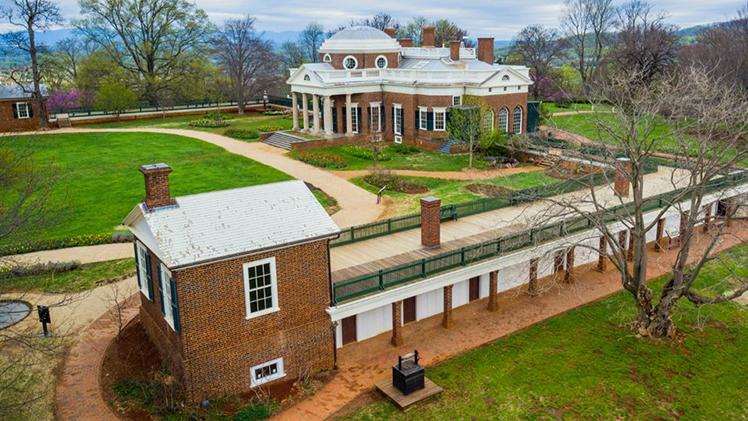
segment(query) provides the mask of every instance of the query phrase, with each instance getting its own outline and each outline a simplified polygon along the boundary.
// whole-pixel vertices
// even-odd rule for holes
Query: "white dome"
[[[319,52],[324,53],[363,52],[382,52],[399,51],[400,46],[398,42],[379,29],[366,26],[355,26],[341,30],[326,40],[321,46]]]

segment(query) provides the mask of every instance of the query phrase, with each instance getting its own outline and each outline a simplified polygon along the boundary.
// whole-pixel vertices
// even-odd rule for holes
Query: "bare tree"
[[[397,30],[400,28],[399,23],[389,13],[383,12],[377,12],[373,17],[356,20],[351,21],[351,26],[367,26],[375,28],[383,31],[385,28],[391,27]]]
[[[239,114],[244,114],[246,101],[253,93],[258,96],[270,84],[277,72],[276,64],[277,58],[274,53],[270,41],[264,40],[255,31],[254,26],[255,18],[248,16],[243,19],[232,19],[226,21],[222,32],[214,38],[213,42],[215,55],[220,66],[227,75],[229,79],[233,96],[237,103]]]
[[[565,10],[562,20],[562,27],[572,48],[576,54],[577,70],[580,74],[585,92],[588,88],[588,82],[592,77],[593,73],[603,56],[604,49],[608,42],[608,36],[613,23],[615,10],[612,4],[612,0],[565,0]]]
[[[0,13],[13,25],[24,29],[23,31],[7,33],[3,36],[4,40],[12,48],[28,53],[30,60],[30,69],[25,69],[13,71],[10,76],[19,87],[26,93],[30,93],[36,105],[40,127],[48,128],[48,116],[44,103],[45,99],[41,88],[42,76],[40,69],[39,50],[36,40],[36,31],[44,31],[63,20],[56,4],[48,0],[12,0],[9,6],[0,8]]]
[[[312,22],[304,28],[299,36],[299,43],[302,47],[306,55],[308,61],[314,62],[317,61],[319,48],[325,37],[324,30],[320,23]]]
[[[516,59],[517,62],[528,66],[531,70],[536,80],[540,80],[549,76],[552,70],[552,64],[557,60],[564,58],[567,46],[566,41],[562,39],[559,31],[553,28],[547,28],[540,25],[531,25],[522,29],[515,38],[512,48],[512,54]],[[541,84],[532,84],[531,95],[537,99],[540,93]]]
[[[298,43],[290,41],[287,41],[282,44],[280,48],[280,52],[281,58],[287,70],[288,69],[293,68],[297,68],[304,63],[304,53]]]
[[[729,236],[734,235],[725,224],[711,224],[696,246],[697,232],[706,221],[701,211],[706,204],[713,205],[712,186],[719,186],[734,170],[737,164],[748,158],[748,99],[709,71],[699,67],[691,67],[682,71],[661,76],[645,85],[641,74],[621,71],[595,87],[594,96],[614,106],[612,113],[593,116],[598,134],[594,142],[610,166],[630,179],[630,200],[610,194],[610,189],[590,186],[581,194],[562,200],[552,199],[547,213],[554,218],[584,217],[600,233],[609,247],[610,260],[618,271],[623,288],[631,294],[637,309],[636,330],[640,335],[660,338],[671,335],[675,330],[670,316],[677,303],[684,298],[697,305],[723,302],[741,295],[748,289],[748,280],[735,275],[728,292],[706,296],[693,285],[705,263],[718,259],[713,254],[714,249]],[[657,298],[653,289],[646,284],[648,263],[647,233],[656,229],[662,218],[673,213],[680,214],[681,224],[678,239],[680,246],[664,287]],[[663,149],[671,147],[673,141],[677,163],[673,168],[661,167],[656,181],[649,181],[645,176],[648,160]],[[665,198],[651,199],[646,196],[659,189],[672,192]],[[745,204],[733,203],[724,208],[727,219],[734,216],[734,207]],[[625,207],[615,213],[613,219],[608,208],[626,203]],[[586,159],[601,160],[600,156],[586,155]],[[614,160],[614,156],[628,158]]]
[[[679,47],[679,40],[675,32],[675,27],[665,22],[665,15],[653,13],[651,4],[640,0],[633,0],[617,9],[617,15],[615,26],[618,31],[616,43],[612,48],[607,60],[623,71],[630,72],[632,71],[640,75],[644,84],[649,82],[675,64]]]
[[[166,89],[170,83],[184,75],[191,57],[200,52],[207,37],[213,30],[205,12],[186,0],[155,0],[147,2],[136,0],[80,0],[81,12],[86,18],[75,23],[76,27],[91,41],[97,45],[104,51],[123,69],[131,74],[142,83],[143,96],[152,104],[158,105],[161,91]]]

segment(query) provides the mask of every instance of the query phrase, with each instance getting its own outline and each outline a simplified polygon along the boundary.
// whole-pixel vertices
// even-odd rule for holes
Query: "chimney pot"
[[[169,181],[168,177],[172,170],[167,164],[163,163],[141,165],[140,172],[144,174],[146,195],[144,200],[145,204],[148,209],[154,209],[162,207],[175,205],[176,201],[170,195]]]
[[[629,158],[622,157],[616,159],[616,174],[615,172],[614,190],[615,194],[620,197],[629,197],[630,178],[632,170],[632,164]]]
[[[459,61],[460,57],[460,53],[461,41],[450,41],[450,59],[453,61]]]
[[[391,38],[395,38],[396,34],[396,29],[393,27],[386,27],[388,28],[384,28],[384,32]]]
[[[421,47],[428,48],[435,48],[435,27],[431,25],[426,25],[422,27],[421,36],[422,37],[421,42]]]
[[[433,197],[425,197],[420,199],[421,211],[421,239],[423,247],[432,248],[440,247],[440,206],[441,202],[439,198]]]
[[[402,39],[397,39],[397,40],[401,47],[405,48],[412,47],[413,47],[413,40],[410,38],[400,38]]]
[[[482,61],[489,64],[494,64],[494,37],[486,37],[484,38],[478,38],[477,55],[478,60]]]

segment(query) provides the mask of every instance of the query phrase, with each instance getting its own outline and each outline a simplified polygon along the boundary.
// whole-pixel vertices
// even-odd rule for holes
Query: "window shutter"
[[[172,302],[171,302],[174,325],[175,332],[180,332],[180,324],[179,309],[176,284],[173,276],[169,278],[169,286],[171,289],[171,298]]]
[[[153,297],[152,266],[150,256],[150,252],[146,250],[145,259],[147,264],[146,268],[147,278],[146,280],[148,284],[147,284],[149,296],[149,300],[153,301]]]
[[[136,271],[136,276],[139,289],[143,288],[142,287],[142,281],[140,275],[140,270],[139,253],[137,245],[137,243],[133,243],[135,259]],[[15,104],[13,107],[15,111]]]
[[[13,116],[16,119],[18,119],[18,104],[14,103],[12,104]]]
[[[417,130],[423,130],[426,128],[422,128],[420,122],[421,122],[420,117],[420,110],[416,109],[418,110],[415,110],[415,126]]]
[[[33,107],[31,103],[28,103],[27,106],[28,114],[29,118],[33,117]]]
[[[333,107],[331,108],[332,112],[331,114],[332,118],[332,124],[333,132],[337,133],[338,132],[337,119],[337,107]]]
[[[356,107],[355,109],[356,115],[356,119],[358,127],[357,128],[359,133],[363,133],[363,126],[361,118],[362,118],[362,107]]]
[[[165,307],[163,293],[163,281],[162,271],[159,266],[158,275],[157,273],[158,279],[158,289],[159,295],[160,309],[162,313],[162,315],[165,315]]]
[[[405,134],[405,124],[404,115],[404,111],[401,107],[399,113],[400,114],[401,124],[401,133]]]
[[[445,113],[445,130],[447,130],[450,124],[450,112],[448,109]]]
[[[431,112],[427,112],[427,129],[428,131],[432,131],[433,130],[434,122],[434,113],[432,110]]]
[[[385,109],[384,105],[380,105],[380,111],[379,109],[380,114],[381,130],[381,132],[385,132],[386,121],[385,114]]]

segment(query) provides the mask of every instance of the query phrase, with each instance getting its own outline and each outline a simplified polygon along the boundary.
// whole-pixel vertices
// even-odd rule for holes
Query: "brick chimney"
[[[386,27],[385,29],[384,27],[384,32],[391,38],[395,38],[396,34],[396,29],[393,27]]]
[[[460,53],[461,41],[450,41],[450,59],[453,61],[459,61],[460,57]]]
[[[397,39],[397,40],[401,47],[405,48],[409,47],[413,47],[413,40],[410,38],[399,38],[401,39]]]
[[[482,61],[489,64],[494,64],[494,37],[487,37],[485,38],[478,38],[477,55],[478,60]]]
[[[616,195],[622,197],[629,197],[630,175],[632,171],[632,164],[629,158],[622,157],[616,159],[614,189]]]
[[[425,197],[420,199],[421,211],[421,241],[423,246],[429,248],[439,247],[440,243],[440,206],[441,202],[439,198],[433,197]]]
[[[428,48],[435,48],[435,27],[431,25],[426,25],[422,27],[421,36],[421,47]]]
[[[170,196],[169,181],[168,176],[173,170],[165,163],[152,164],[142,165],[139,170],[144,174],[146,195],[144,202],[148,209],[154,209],[166,206],[176,205],[176,201]]]

